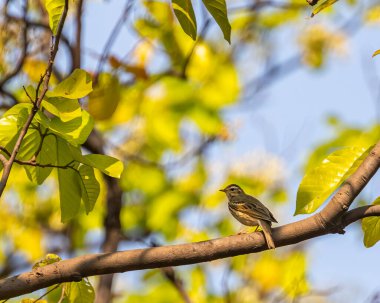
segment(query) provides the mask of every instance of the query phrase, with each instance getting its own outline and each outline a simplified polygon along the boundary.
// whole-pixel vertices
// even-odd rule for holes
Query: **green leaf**
[[[315,8],[314,8],[312,12],[311,17],[313,17],[317,14],[323,10],[327,8],[339,0],[327,0],[323,2]]]
[[[49,17],[49,25],[52,31],[53,35],[57,34],[58,25],[62,14],[64,9],[65,0],[46,0],[45,3],[45,7],[48,13]]]
[[[94,121],[87,111],[83,110],[81,112],[81,116],[73,119],[66,122],[61,121],[61,119],[57,117],[50,119],[42,112],[38,112],[36,116],[36,120],[42,124],[43,126],[47,128],[52,132],[63,138],[71,143],[75,145],[82,144],[84,143],[92,130],[94,125]]]
[[[85,165],[81,165],[79,168],[79,172],[81,179],[82,197],[86,211],[87,215],[92,210],[94,206],[99,195],[100,190],[100,186],[98,182],[95,177],[94,170],[92,167]]]
[[[75,69],[72,74],[60,83],[51,91],[47,93],[47,97],[61,97],[71,99],[77,99],[82,98],[88,95],[92,90],[92,83],[91,76],[85,71],[81,69]]]
[[[17,104],[4,113],[3,117],[0,120],[0,145],[5,146],[9,143],[18,135],[18,131],[25,123],[29,113],[31,109],[31,104]]]
[[[362,228],[364,235],[363,244],[368,248],[374,246],[380,239],[380,217],[377,216],[375,217],[376,216],[372,217],[363,218],[362,223]],[[371,204],[374,205],[380,205],[380,197],[379,197],[375,199],[375,201]]]
[[[66,283],[65,287],[65,291],[66,297],[70,303],[90,303],[94,302],[95,298],[95,293],[94,289],[91,284],[87,278],[85,278],[80,282],[76,282]]]
[[[231,43],[230,39],[231,35],[231,26],[228,19],[227,13],[227,9],[225,0],[202,0],[205,6],[217,23],[222,31],[224,36],[224,39],[230,43]]]
[[[98,169],[107,175],[116,178],[120,178],[121,174],[123,171],[123,163],[119,160],[115,158],[106,155],[96,154],[91,154],[83,156],[82,157],[79,161],[82,163]]]
[[[372,56],[373,57],[374,57],[380,54],[380,49],[376,51],[375,51]]]
[[[77,99],[70,99],[59,97],[50,97],[52,98],[47,98],[42,101],[42,106],[51,113],[55,115],[60,118],[63,122],[66,122],[75,118],[77,118],[81,116],[81,108]]]
[[[327,198],[355,171],[369,153],[370,148],[366,149],[362,147],[348,147],[334,152],[325,158],[322,163],[314,168],[306,174],[302,180],[297,193],[297,197],[295,215],[300,214],[308,214],[314,212],[318,207],[322,205]]]
[[[75,169],[78,168],[73,165],[74,169],[68,168],[65,169],[61,168],[58,169],[58,174],[59,188],[61,211],[61,221],[66,222],[72,218],[79,212],[82,195],[81,188],[81,179],[79,174]],[[57,165],[62,166],[67,166],[74,160],[67,142],[57,136]]]
[[[196,19],[191,1],[192,0],[172,0],[172,6],[175,14],[182,28],[186,34],[190,36],[193,40],[196,40],[197,32],[197,26]]]
[[[41,149],[36,158],[36,162],[40,164],[46,165],[47,164],[56,165],[57,160],[56,143],[56,137],[50,134],[44,137],[43,143]],[[24,168],[30,180],[38,184],[41,185],[50,174],[53,168],[52,167],[24,166]]]
[[[41,137],[39,131],[35,129],[31,128],[29,128],[27,133],[24,138],[21,144],[20,149],[17,156],[17,159],[27,161],[31,159],[34,156],[38,149],[40,145],[41,141]]]
[[[34,269],[48,265],[58,262],[62,260],[58,255],[50,253],[45,256],[45,258],[39,261],[33,265],[33,269]]]
[[[93,117],[97,120],[105,120],[111,118],[115,111],[121,99],[121,86],[118,77],[112,75],[108,73],[101,73],[98,78],[98,82],[93,92],[89,95],[88,106],[88,110]]]

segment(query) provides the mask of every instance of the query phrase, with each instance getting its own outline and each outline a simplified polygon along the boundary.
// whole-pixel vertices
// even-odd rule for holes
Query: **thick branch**
[[[0,300],[16,296],[59,283],[70,281],[78,281],[82,278],[88,276],[99,275],[136,270],[192,264],[245,254],[259,252],[267,249],[264,238],[262,233],[251,233],[253,234],[239,235],[200,242],[110,253],[92,254],[63,261],[40,268],[33,271],[5,279],[0,281]],[[379,168],[380,162],[380,141],[373,149],[356,171],[351,175],[322,211],[306,219],[273,229],[273,238],[277,247],[294,244],[309,239],[329,233],[333,233],[361,218],[380,215],[380,206],[376,205],[357,208],[347,212],[346,211],[355,198],[366,185]]]
[[[82,277],[137,270],[192,264],[245,254],[259,252],[267,249],[264,237],[260,231],[252,234],[236,235],[207,241],[185,244],[157,247],[119,252],[98,254],[91,254],[66,260],[39,268],[33,271],[14,276],[0,281],[0,299],[5,299],[28,293],[49,286],[62,282],[79,281]],[[306,219],[273,229],[273,238],[277,247],[290,245],[332,232],[326,229],[315,216]],[[355,216],[356,220],[361,218],[356,211]]]

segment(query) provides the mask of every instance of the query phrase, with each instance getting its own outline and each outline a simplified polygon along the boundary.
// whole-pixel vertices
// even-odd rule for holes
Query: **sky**
[[[237,108],[226,118],[233,123],[237,121],[242,125],[235,141],[217,152],[212,150],[209,156],[215,161],[224,162],[227,155],[239,156],[252,150],[261,150],[283,158],[288,172],[287,182],[290,193],[288,208],[283,217],[286,223],[300,219],[292,216],[294,210],[296,192],[302,176],[301,168],[309,152],[320,143],[332,136],[332,130],[326,123],[327,115],[338,115],[340,119],[346,123],[361,126],[371,126],[377,119],[380,100],[376,100],[376,82],[369,84],[369,75],[379,73],[380,58],[371,58],[372,53],[380,48],[379,27],[364,27],[348,40],[347,54],[340,57],[334,56],[330,58],[326,69],[316,71],[306,68],[302,68],[291,74],[278,80],[257,98],[261,98],[259,106],[245,105]],[[362,244],[362,234],[359,225],[348,226],[346,235],[329,235],[307,241],[310,279],[318,290],[327,290],[337,287],[330,298],[332,302],[368,302],[368,298],[376,291],[380,291],[380,280],[378,280],[380,244],[368,249]],[[86,17],[84,27],[84,44],[86,48],[101,51],[110,30],[116,21],[115,12],[120,12],[124,2],[119,0],[101,1],[92,1],[85,10]],[[117,53],[126,53],[131,47],[131,35],[125,27],[112,49]],[[370,197],[375,198],[379,193],[376,189],[376,185],[372,181],[367,192]],[[281,52],[284,58],[292,55],[292,49],[283,42],[284,48]],[[284,31],[283,41],[289,39],[290,32]],[[319,22],[305,18],[305,23]],[[92,65],[91,60],[86,60],[85,65]]]

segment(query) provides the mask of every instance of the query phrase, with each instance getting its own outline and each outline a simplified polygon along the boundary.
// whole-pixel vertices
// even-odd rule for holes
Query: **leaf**
[[[24,138],[21,144],[20,149],[17,155],[17,159],[27,161],[31,159],[37,151],[40,145],[41,141],[41,137],[38,131],[38,130],[30,128]]]
[[[65,287],[65,291],[66,297],[70,303],[90,303],[94,302],[95,298],[95,292],[93,287],[87,278],[85,278],[80,282],[76,282],[66,283]]]
[[[60,118],[64,122],[77,118],[81,116],[81,108],[77,99],[70,99],[59,97],[52,97],[50,98],[45,98],[42,102],[42,106],[51,113]]]
[[[99,77],[98,83],[93,92],[89,96],[88,106],[88,110],[93,117],[97,120],[105,120],[111,118],[115,111],[118,106],[120,100],[121,94],[121,87],[118,78],[107,73],[102,73]]]
[[[81,116],[73,119],[66,122],[61,121],[58,117],[54,117],[50,120],[43,112],[38,112],[35,119],[39,122],[50,131],[54,133],[75,145],[82,144],[84,143],[92,130],[94,125],[94,121],[87,111],[83,110],[81,112]]]
[[[53,35],[57,34],[58,25],[62,14],[64,9],[65,1],[66,0],[46,0],[45,3],[45,7],[48,13],[49,17],[49,25],[52,31]]]
[[[59,192],[60,196],[61,216],[61,221],[66,222],[77,214],[79,210],[82,196],[81,187],[81,180],[80,176],[76,170],[74,165],[73,168],[65,168],[67,169],[59,168],[58,170]],[[65,166],[70,164],[73,160],[70,149],[67,142],[57,136],[57,147],[56,151],[57,155],[57,165],[61,166]]]
[[[79,161],[82,163],[98,169],[108,176],[116,178],[120,178],[122,172],[124,167],[122,162],[119,160],[115,158],[106,155],[96,154],[90,154],[82,157]]]
[[[82,98],[88,95],[92,90],[92,80],[90,75],[85,71],[81,69],[75,69],[68,77],[57,85],[53,90],[48,92],[47,95],[49,97],[62,97],[70,99],[77,99]]]
[[[370,148],[366,149],[362,147],[348,147],[334,152],[325,158],[322,163],[317,166],[307,173],[302,180],[297,193],[296,209],[294,215],[301,214],[308,214],[314,212],[358,167],[362,162],[369,152]]]
[[[55,165],[57,161],[56,142],[56,138],[51,134],[44,137],[44,140],[41,149],[36,158],[36,162],[44,165],[48,164]],[[41,185],[50,174],[53,168],[54,167],[24,166],[24,168],[30,180],[38,184]]]
[[[33,269],[35,269],[41,267],[58,262],[62,260],[59,255],[54,254],[50,253],[46,255],[45,258],[39,261],[33,265]]]
[[[172,6],[175,14],[184,32],[194,40],[196,40],[197,32],[197,26],[196,19],[191,1],[192,0],[172,0]]]
[[[380,49],[376,51],[375,51],[372,56],[373,57],[374,57],[380,54]]]
[[[18,134],[18,130],[24,125],[31,108],[31,104],[17,104],[4,113],[3,117],[0,120],[0,145],[5,146],[15,138]]]
[[[218,24],[223,33],[224,37],[224,39],[230,43],[231,43],[230,39],[231,35],[231,26],[228,19],[227,13],[227,9],[225,0],[202,0],[204,5],[213,17]]]
[[[327,8],[339,0],[327,0],[323,2],[319,5],[312,11],[311,18],[315,16],[317,14],[323,10]]]
[[[377,216],[375,217],[376,216],[372,217],[363,218],[362,223],[362,228],[364,235],[363,244],[368,248],[374,246],[380,239],[380,217]],[[375,199],[375,201],[371,204],[374,205],[380,205],[380,197],[379,197]]]
[[[82,197],[86,211],[87,215],[92,210],[94,206],[99,195],[100,190],[100,186],[98,182],[95,177],[94,170],[92,167],[85,165],[81,165],[79,168],[79,172],[81,179]]]

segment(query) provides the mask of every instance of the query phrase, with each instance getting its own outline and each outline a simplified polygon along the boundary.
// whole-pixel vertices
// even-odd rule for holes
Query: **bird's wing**
[[[277,222],[273,215],[266,206],[262,204],[259,200],[251,196],[246,195],[246,203],[236,204],[234,205],[236,210],[251,215],[253,211],[255,215],[258,219],[261,219],[272,222]]]

